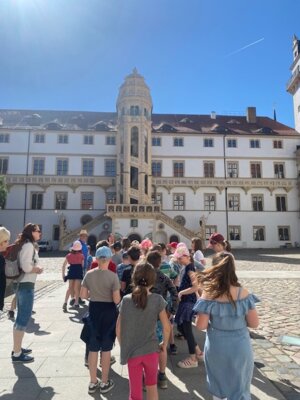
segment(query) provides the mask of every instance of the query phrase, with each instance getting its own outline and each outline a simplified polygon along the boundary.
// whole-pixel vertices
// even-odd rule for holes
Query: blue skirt
[[[70,280],[68,279],[75,280],[82,280],[83,278],[83,269],[81,264],[73,264],[68,267],[68,272],[66,278],[66,280]]]
[[[110,351],[113,347],[116,336],[116,322],[118,315],[117,309],[115,303],[111,302],[96,302],[90,301],[89,308],[89,312],[83,317],[84,326],[82,330],[80,338],[87,344],[88,350],[93,352],[104,351]]]
[[[185,321],[191,322],[192,321],[195,314],[193,310],[193,308],[195,305],[195,303],[193,302],[180,302],[178,308],[177,313],[176,311],[175,322],[176,324],[180,325]]]

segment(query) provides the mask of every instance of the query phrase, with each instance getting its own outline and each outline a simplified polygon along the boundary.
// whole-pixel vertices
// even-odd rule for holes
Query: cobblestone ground
[[[283,335],[300,338],[300,249],[283,249],[271,250],[261,249],[255,250],[251,249],[234,251],[237,262],[237,271],[243,271],[242,284],[259,297],[262,302],[257,306],[260,317],[260,325],[258,329],[251,332],[252,341],[254,349],[256,365],[268,379],[270,379],[283,394],[287,400],[300,400],[300,346],[295,346],[284,344],[280,341]],[[61,255],[52,253],[52,257],[48,257],[49,254],[42,255],[41,263],[45,270],[43,280],[50,283],[62,284],[60,270],[64,259]],[[274,277],[270,279],[265,279],[263,271],[280,271],[280,278]],[[290,279],[288,276],[289,271],[299,271],[299,277]],[[48,288],[41,281],[40,286],[40,293]],[[262,272],[253,278],[253,271]],[[246,275],[249,270],[249,279]],[[283,275],[286,270],[287,276]]]

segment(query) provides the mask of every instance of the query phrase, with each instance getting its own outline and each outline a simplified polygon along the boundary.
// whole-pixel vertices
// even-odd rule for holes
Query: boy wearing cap
[[[231,252],[231,247],[230,243],[226,240],[225,239],[222,234],[215,232],[217,233],[214,233],[210,236],[209,241],[208,248],[212,248],[216,253],[224,251]]]
[[[88,350],[88,363],[90,375],[90,383],[88,389],[88,393],[93,393],[100,387],[100,393],[106,393],[114,387],[114,382],[108,378],[110,366],[110,360],[111,352],[116,336],[115,332],[117,316],[117,310],[116,306],[120,301],[120,284],[117,275],[107,268],[112,257],[112,253],[109,247],[103,246],[97,249],[95,257],[98,263],[98,267],[88,271],[82,283],[82,295],[86,298],[90,297],[89,308],[89,315],[84,320],[85,324],[80,338],[87,344]],[[98,352],[101,351],[102,377],[101,382],[97,377],[97,372]]]

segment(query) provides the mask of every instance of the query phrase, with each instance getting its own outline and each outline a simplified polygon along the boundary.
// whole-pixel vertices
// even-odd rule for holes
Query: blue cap
[[[95,255],[96,259],[102,258],[104,259],[108,259],[112,257],[112,253],[109,247],[105,246],[103,246],[98,248]]]

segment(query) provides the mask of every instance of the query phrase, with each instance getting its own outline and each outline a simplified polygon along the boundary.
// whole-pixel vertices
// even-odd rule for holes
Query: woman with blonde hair
[[[235,261],[233,255],[227,252],[220,252],[213,259],[213,265],[202,273],[198,278],[203,291],[201,297],[197,302],[193,310],[197,313],[196,325],[198,329],[207,331],[204,349],[204,359],[206,370],[208,387],[213,396],[214,400],[224,399],[233,400],[251,400],[250,387],[252,378],[254,363],[248,328],[258,328],[258,316],[254,304],[260,300],[254,295],[249,293],[247,289],[242,287],[238,281],[235,270]]]

